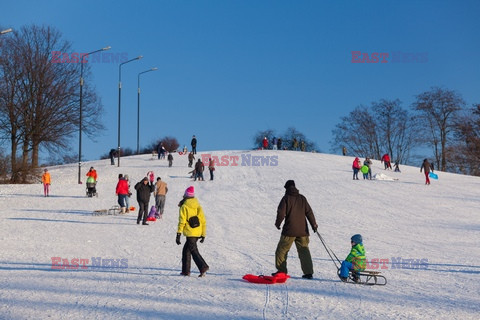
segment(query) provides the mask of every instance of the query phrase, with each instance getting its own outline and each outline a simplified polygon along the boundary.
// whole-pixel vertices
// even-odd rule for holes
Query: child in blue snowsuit
[[[360,234],[356,234],[351,237],[351,245],[352,247],[350,252],[346,259],[342,262],[339,276],[342,281],[346,282],[350,271],[354,270],[355,272],[352,273],[352,277],[355,282],[357,282],[359,278],[357,272],[365,270],[366,260],[362,237]]]

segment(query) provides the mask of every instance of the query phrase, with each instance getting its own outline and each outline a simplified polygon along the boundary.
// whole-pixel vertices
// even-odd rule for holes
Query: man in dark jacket
[[[420,168],[420,171],[421,173],[423,168],[426,180],[425,184],[428,185],[430,185],[429,175],[430,171],[434,172],[433,167],[433,165],[429,163],[427,159],[424,159],[424,160]]]
[[[281,236],[275,254],[275,260],[277,272],[287,273],[287,255],[294,241],[295,243],[301,264],[301,267],[304,274],[302,278],[311,279],[313,276],[313,264],[308,245],[309,243],[309,232],[307,224],[307,219],[315,233],[318,227],[312,210],[307,200],[296,188],[293,180],[288,180],[285,185],[286,192],[279,205],[277,211],[277,216],[275,226],[280,230],[281,222],[285,220],[283,227]]]
[[[198,177],[198,181],[199,180],[204,181],[203,173],[204,169],[204,165],[200,158],[195,165],[195,176],[194,181],[196,181]]]
[[[147,223],[148,207],[150,198],[150,194],[154,191],[154,186],[152,181],[149,185],[148,177],[144,177],[141,181],[136,184],[134,188],[137,190],[137,200],[139,204],[139,210],[137,220],[137,224],[139,224],[143,217],[142,225],[148,225]]]
[[[197,153],[196,151],[197,141],[197,140],[194,134],[191,141],[192,151],[194,155]]]
[[[115,163],[114,159],[116,155],[116,151],[115,149],[111,149],[109,153],[109,156],[111,161],[111,165],[115,165]]]

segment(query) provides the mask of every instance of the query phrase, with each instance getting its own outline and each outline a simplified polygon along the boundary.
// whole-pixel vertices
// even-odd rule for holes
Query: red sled
[[[152,221],[152,222],[156,221],[156,218],[154,217],[147,217],[147,221]]]
[[[284,273],[279,272],[275,274],[277,275],[271,276],[247,274],[242,278],[245,280],[252,283],[264,284],[268,284],[285,283],[290,276],[289,275]]]

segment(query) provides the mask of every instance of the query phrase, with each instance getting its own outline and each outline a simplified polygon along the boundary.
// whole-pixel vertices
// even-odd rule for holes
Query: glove
[[[204,235],[203,237],[202,235],[200,238],[200,243],[203,243],[205,239]]]
[[[316,225],[312,227],[314,233],[317,233],[318,225]]]
[[[276,227],[279,231],[281,228],[280,226],[276,226]]]
[[[176,240],[176,244],[179,245],[181,244],[180,238],[181,234],[179,233],[177,233]]]

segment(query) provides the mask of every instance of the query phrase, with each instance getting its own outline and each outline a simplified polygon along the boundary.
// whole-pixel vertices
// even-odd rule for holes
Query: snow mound
[[[382,173],[378,173],[374,174],[373,178],[376,180],[389,181],[393,181],[398,180],[398,178],[394,178]]]

